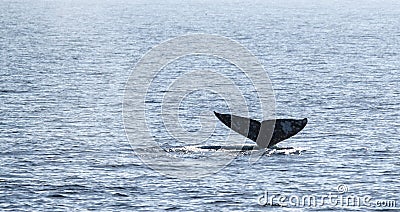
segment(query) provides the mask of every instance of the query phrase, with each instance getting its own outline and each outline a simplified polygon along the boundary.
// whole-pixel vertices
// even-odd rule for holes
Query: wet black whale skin
[[[307,118],[302,119],[286,119],[266,120],[262,122],[275,121],[274,130],[270,141],[267,148],[269,148],[284,140],[289,138],[295,135],[303,129],[306,125],[308,121]],[[256,142],[259,135],[260,134],[261,122],[252,119],[236,116],[235,117],[241,118],[249,120],[249,125],[248,132],[245,133],[237,131],[233,129],[235,131],[252,140]],[[214,113],[218,119],[228,127],[232,129],[232,116],[235,115],[227,114],[221,114],[214,111]]]

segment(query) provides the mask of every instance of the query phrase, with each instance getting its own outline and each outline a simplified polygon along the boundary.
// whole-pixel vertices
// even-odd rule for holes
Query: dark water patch
[[[183,208],[176,206],[171,206],[173,207],[168,207],[163,210],[170,211],[174,211],[183,209]]]
[[[112,196],[121,197],[129,197],[129,195],[122,193],[116,192],[112,194],[114,195]]]
[[[59,199],[63,198],[67,198],[68,196],[61,194],[50,194],[45,197],[51,198],[55,198]]]

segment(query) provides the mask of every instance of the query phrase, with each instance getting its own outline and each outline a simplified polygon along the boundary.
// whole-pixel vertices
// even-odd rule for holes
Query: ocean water
[[[399,209],[400,203],[400,105],[400,4],[396,1],[356,1],[324,2],[307,0],[301,1],[174,1],[35,1],[4,0],[0,4],[0,210],[19,211],[123,210],[222,211],[309,211]],[[148,132],[135,131],[135,143],[129,140],[125,130],[123,113],[124,93],[129,77],[135,74],[135,64],[153,47],[169,39],[195,33],[213,34],[235,40],[246,48],[260,61],[271,81],[275,95],[275,113],[278,118],[308,118],[308,125],[297,135],[279,144],[279,147],[291,147],[298,151],[281,153],[272,150],[253,161],[249,153],[236,154],[192,149],[171,153],[173,157],[194,162],[204,157],[216,163],[231,158],[218,172],[197,178],[173,177],[158,172],[150,165],[143,163],[143,157],[151,158],[159,154],[159,150],[150,150],[144,157],[134,153],[135,146]],[[187,57],[167,66],[155,79],[149,91],[146,118],[160,147],[167,148],[183,145],[164,130],[158,115],[162,104],[159,100],[180,71],[213,68],[234,81],[235,86],[245,91],[251,117],[260,119],[259,106],[250,81],[246,80],[237,68],[220,59],[203,57]],[[189,92],[181,101],[179,123],[193,139],[204,135],[201,130],[210,125],[215,127],[215,133],[205,144],[224,143],[228,131],[212,115],[213,110],[227,110],[226,100],[209,86],[207,90]],[[340,197],[361,197],[361,207],[335,203]],[[301,205],[300,199],[308,195],[316,197],[318,206]],[[273,195],[287,198],[277,207],[278,198],[274,198],[273,206],[263,204],[264,197],[271,199]],[[322,204],[320,200],[325,195],[338,195],[336,199]],[[185,163],[163,168],[181,171]],[[198,84],[188,80],[181,84],[189,86]]]

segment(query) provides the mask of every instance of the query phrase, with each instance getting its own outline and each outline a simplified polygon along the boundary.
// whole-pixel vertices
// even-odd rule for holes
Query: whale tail
[[[284,140],[289,138],[295,135],[303,129],[306,125],[308,121],[306,118],[300,120],[294,119],[281,119],[265,120],[261,122],[249,118],[237,116],[229,114],[224,114],[218,113],[214,111],[215,116],[223,123],[228,127],[234,131],[256,142],[258,146],[265,148],[269,148]]]

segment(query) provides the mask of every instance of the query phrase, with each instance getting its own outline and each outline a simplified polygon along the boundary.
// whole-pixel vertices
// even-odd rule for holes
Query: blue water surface
[[[113,1],[32,1],[2,0],[0,7],[0,210],[27,211],[103,210],[108,211],[170,210],[185,211],[247,211],[340,210],[344,209],[367,210],[387,208],[377,204],[377,200],[395,200],[399,208],[400,172],[400,54],[400,4],[396,1],[341,1],[332,3],[308,0],[298,1],[138,1],[117,0]],[[192,33],[204,33],[220,35],[235,40],[249,49],[265,68],[273,84],[276,98],[276,116],[280,118],[308,118],[309,122],[302,133],[278,145],[306,149],[300,154],[275,154],[262,156],[255,164],[249,163],[249,155],[240,155],[218,173],[197,179],[170,178],[153,171],[136,156],[125,134],[122,113],[125,83],[140,58],[155,45],[172,38]],[[299,206],[261,206],[258,198],[266,192],[270,195],[314,195],[318,197],[330,194],[371,196],[368,207],[342,207],[332,204],[305,207]],[[190,94],[180,105],[189,112],[181,116],[185,129],[199,130],[198,120],[194,119],[193,128],[186,128],[195,112],[213,111],[204,101],[220,97],[212,92]],[[336,190],[341,185],[348,189],[342,194]],[[184,64],[190,67],[190,60]]]

